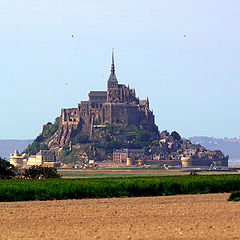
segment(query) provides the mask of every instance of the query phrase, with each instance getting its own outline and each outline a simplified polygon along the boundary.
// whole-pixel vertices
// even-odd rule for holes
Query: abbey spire
[[[113,88],[117,87],[118,82],[115,74],[115,70],[114,55],[114,50],[112,50],[112,60],[111,69],[111,73],[108,80],[108,88]]]

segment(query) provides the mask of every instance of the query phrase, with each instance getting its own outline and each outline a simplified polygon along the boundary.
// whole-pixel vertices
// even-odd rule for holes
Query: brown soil
[[[90,239],[175,239],[240,239],[240,202],[227,202],[228,194],[209,194],[207,195],[189,195],[135,198],[90,199],[74,200],[46,201],[0,203],[1,214],[0,223],[0,239],[7,239],[11,240],[18,239],[47,239],[70,240],[81,239],[85,240]]]

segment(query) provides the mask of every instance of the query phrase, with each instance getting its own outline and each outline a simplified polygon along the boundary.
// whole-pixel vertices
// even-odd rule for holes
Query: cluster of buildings
[[[58,167],[61,165],[59,164],[61,163],[57,162],[55,151],[51,150],[41,150],[35,155],[29,155],[25,153],[20,153],[16,150],[14,153],[10,154],[10,163],[16,167],[21,168],[28,168],[32,166],[39,166]]]
[[[180,137],[176,139],[166,131],[160,132],[160,139],[158,143],[153,144],[149,146],[147,151],[144,151],[144,149],[121,149],[113,151],[113,162],[125,163],[127,165],[140,165],[144,164],[151,165],[157,165],[162,166],[166,165],[171,166],[194,167],[224,166],[228,167],[228,156],[226,156],[219,150],[208,150],[204,147],[199,144],[193,144],[188,140]]]

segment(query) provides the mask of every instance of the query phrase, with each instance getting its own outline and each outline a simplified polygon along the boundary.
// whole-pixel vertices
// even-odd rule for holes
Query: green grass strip
[[[229,198],[228,201],[240,201],[240,191],[235,191],[231,193]]]
[[[188,175],[186,176],[134,177],[116,178],[95,178],[73,179],[52,179],[30,180],[25,180],[21,179],[17,180],[0,180],[0,201],[17,201],[40,200],[67,199],[95,198],[118,197],[156,196],[182,194],[211,193],[230,192],[240,190],[240,175],[196,175],[192,176]]]

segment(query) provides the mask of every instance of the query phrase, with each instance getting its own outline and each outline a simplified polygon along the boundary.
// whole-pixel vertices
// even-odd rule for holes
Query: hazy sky
[[[115,48],[116,73],[120,83],[125,83],[136,89],[137,95],[141,98],[150,97],[150,106],[154,112],[157,124],[160,130],[178,131],[184,137],[200,135],[219,137],[240,137],[240,90],[240,0],[107,0],[0,0],[0,78],[1,84],[0,107],[1,111],[0,126],[0,139],[24,139],[35,138],[41,131],[43,124],[54,120],[60,113],[61,108],[76,107],[81,100],[87,100],[87,95],[90,90],[105,90],[110,71],[111,49]]]

